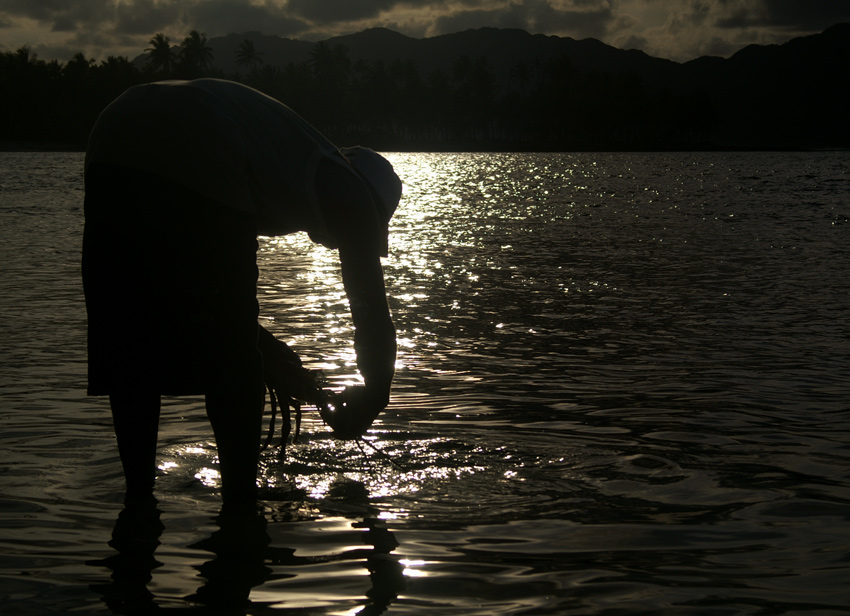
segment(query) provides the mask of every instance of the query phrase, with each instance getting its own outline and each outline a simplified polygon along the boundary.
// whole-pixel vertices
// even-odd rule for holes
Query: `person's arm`
[[[382,269],[379,256],[340,245],[340,258],[343,280],[355,328],[354,343],[358,369],[364,380],[367,400],[380,411],[388,404],[397,351],[396,333],[388,307]]]
[[[344,283],[355,327],[354,344],[358,369],[364,381],[364,386],[347,386],[333,401],[334,410],[322,416],[338,437],[344,439],[357,438],[365,433],[383,409],[388,405],[396,355],[396,334],[387,305],[380,261],[377,254],[366,254],[355,249],[348,249],[340,246],[340,258]]]
[[[364,381],[364,386],[349,386],[334,399],[335,410],[329,422],[335,433],[342,438],[350,438],[362,435],[388,403],[396,358],[396,334],[388,306],[380,257],[385,240],[386,227],[379,219],[371,196],[363,184],[352,174],[335,164],[325,164],[319,168],[318,194],[338,248],[344,287],[349,303],[355,329],[354,344],[358,369]]]

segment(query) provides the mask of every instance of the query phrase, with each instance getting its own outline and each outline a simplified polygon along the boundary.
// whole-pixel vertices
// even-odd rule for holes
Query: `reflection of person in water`
[[[357,576],[357,565],[362,563],[368,571],[371,586],[365,593],[362,608],[357,612],[363,616],[383,614],[405,587],[403,567],[393,552],[398,545],[394,536],[379,519],[367,515],[360,521],[351,523],[352,528],[366,530],[358,533],[365,544],[364,548],[337,550],[331,548],[331,553],[300,556],[293,549],[268,545],[269,541],[264,518],[255,518],[246,530],[244,517],[240,516],[235,527],[225,516],[218,519],[219,529],[210,537],[190,547],[212,554],[211,558],[197,566],[203,582],[192,595],[185,597],[189,603],[206,606],[216,614],[244,614],[252,604],[249,597],[252,589],[270,582],[292,580],[292,588],[296,587],[300,575],[314,576],[313,570],[331,562],[349,562],[348,575]],[[154,570],[162,564],[154,558],[162,528],[158,511],[144,512],[124,510],[116,523],[110,545],[118,552],[106,559],[88,562],[89,566],[106,567],[111,571],[110,581],[91,586],[113,613],[147,614],[159,611],[158,599],[149,588]],[[287,584],[277,586],[278,597],[275,603],[286,602]]]
[[[218,447],[224,508],[254,504],[257,496],[256,478],[265,382],[274,386],[281,360],[293,353],[258,325],[256,236],[306,231],[314,241],[339,252],[342,275],[355,327],[354,345],[364,385],[348,387],[331,401],[335,410],[328,421],[338,437],[349,438],[363,434],[388,402],[396,351],[395,332],[387,305],[380,257],[387,254],[388,224],[401,195],[401,184],[388,161],[367,148],[338,149],[286,106],[246,86],[219,80],[204,79],[187,82],[163,82],[130,88],[102,113],[91,134],[87,153],[83,274],[89,325],[89,394],[109,395],[129,501],[151,501],[161,395],[203,394]]]

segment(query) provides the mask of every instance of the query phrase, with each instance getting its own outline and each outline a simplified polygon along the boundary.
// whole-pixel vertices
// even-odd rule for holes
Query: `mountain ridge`
[[[511,29],[480,28],[418,40],[388,29],[377,28],[316,43],[253,32],[234,33],[209,40],[193,33],[196,43],[187,57],[161,58],[152,64],[144,54],[133,60],[112,56],[98,65],[80,53],[64,66],[36,58],[25,49],[0,55],[0,89],[12,95],[0,96],[0,142],[66,143],[81,147],[100,111],[129,87],[162,79],[190,79],[202,76],[235,79],[287,103],[336,143],[363,143],[386,149],[423,150],[653,150],[850,148],[850,92],[846,76],[850,67],[850,24],[841,23],[813,35],[793,39],[780,45],[748,45],[728,58],[705,56],[683,63],[652,57],[641,51],[618,49],[594,39],[578,40]],[[254,46],[239,48],[245,39]],[[237,66],[237,51],[245,62]]]
[[[641,89],[664,96],[664,92],[686,95],[698,102],[701,98],[717,113],[711,141],[733,146],[818,146],[836,144],[850,145],[850,126],[845,109],[850,108],[846,76],[850,68],[850,24],[840,23],[814,35],[798,37],[781,44],[745,46],[727,58],[705,55],[683,63],[651,56],[642,51],[619,49],[592,38],[579,40],[512,29],[482,28],[419,39],[384,28],[373,28],[354,34],[332,37],[323,42],[331,47],[344,47],[351,62],[413,61],[424,79],[437,70],[451,77],[457,60],[485,58],[500,93],[510,86],[512,70],[520,63],[537,67],[548,62],[567,60],[571,69],[586,74],[605,74],[619,80],[637,78]],[[209,39],[215,67],[225,76],[240,73],[234,57],[242,40],[253,40],[266,65],[281,66],[308,62],[315,43],[250,32]]]
[[[423,75],[438,67],[444,68],[453,60],[464,55],[472,58],[487,57],[497,69],[510,59],[544,59],[567,55],[572,58],[579,68],[605,70],[635,67],[649,62],[661,65],[675,65],[674,61],[651,56],[640,50],[622,50],[592,38],[580,40],[552,35],[534,34],[518,29],[504,29],[485,27],[420,39],[411,37],[386,28],[370,28],[354,34],[336,36],[320,41],[310,42],[253,32],[231,33],[225,36],[209,38],[208,43],[213,51],[213,66],[228,75],[240,72],[235,60],[236,51],[243,40],[250,40],[262,54],[265,65],[283,66],[308,60],[310,51],[318,42],[346,47],[352,60],[412,60],[417,62]],[[145,59],[144,53],[136,61]]]

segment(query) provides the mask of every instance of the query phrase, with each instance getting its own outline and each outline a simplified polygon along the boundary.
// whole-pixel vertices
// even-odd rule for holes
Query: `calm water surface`
[[[82,154],[0,153],[0,612],[19,615],[120,613],[126,604],[175,612],[200,610],[205,596],[249,598],[248,607],[227,613],[273,614],[847,614],[850,601],[850,324],[847,319],[850,261],[850,153],[705,154],[391,154],[406,187],[384,269],[401,345],[392,403],[368,438],[374,449],[335,441],[312,412],[306,414],[300,444],[264,452],[261,478],[271,550],[255,563],[218,557],[199,543],[217,530],[218,472],[212,436],[199,399],[165,399],[157,488],[164,527],[154,558],[137,558],[133,575],[121,579],[108,541],[121,508],[123,482],[105,400],[85,397],[85,313],[78,268],[82,223]],[[300,236],[260,241],[262,324],[293,345],[337,387],[355,380],[351,325],[334,255]]]

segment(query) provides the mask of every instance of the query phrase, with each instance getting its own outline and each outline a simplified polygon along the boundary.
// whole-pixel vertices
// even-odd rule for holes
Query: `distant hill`
[[[593,39],[577,40],[567,37],[533,35],[521,30],[484,28],[421,39],[412,38],[385,28],[373,28],[354,34],[329,38],[325,41],[331,46],[341,45],[347,49],[351,60],[386,61],[398,60],[415,62],[424,77],[436,69],[450,70],[454,62],[464,55],[472,59],[483,57],[488,59],[492,70],[505,81],[514,63],[521,60],[532,62],[568,56],[579,69],[609,71],[633,70],[642,76],[671,75],[678,65],[673,61],[651,57],[639,50],[620,50]],[[252,32],[210,38],[208,44],[212,49],[214,66],[229,75],[240,71],[235,59],[240,43],[249,39],[263,55],[263,63],[279,66],[307,61],[315,43]]]
[[[850,24],[838,24],[819,34],[794,39],[782,45],[749,45],[727,59],[704,57],[683,64],[673,77],[679,88],[700,88],[711,95],[715,101],[720,115],[715,138],[720,142],[732,145],[839,145],[850,148],[850,80]]]
[[[531,34],[518,30],[485,28],[417,40],[383,28],[313,43],[250,32],[208,39],[214,66],[205,64],[206,53],[151,65],[144,54],[133,60],[111,57],[97,65],[78,54],[64,66],[38,59],[25,48],[0,54],[0,143],[64,144],[82,148],[99,112],[130,86],[161,79],[209,76],[239,80],[289,104],[335,143],[362,143],[381,149],[430,151],[555,150],[692,150],[734,148],[850,148],[850,24],[839,24],[815,35],[798,38],[781,45],[747,46],[729,58],[705,57],[682,63],[652,57],[640,51],[618,49],[597,41]],[[237,51],[247,38],[264,61],[250,69],[236,64]]]
[[[637,76],[645,90],[673,94],[691,92],[709,99],[717,115],[711,142],[730,146],[759,147],[850,145],[850,130],[847,76],[850,72],[850,24],[839,24],[815,35],[794,39],[782,45],[749,45],[729,58],[703,57],[684,63],[652,57],[638,50],[620,50],[594,39],[576,40],[566,37],[533,35],[521,30],[484,28],[421,39],[412,38],[381,27],[326,40],[328,46],[345,46],[351,61],[413,61],[423,78],[440,69],[450,75],[454,64],[460,57],[486,58],[498,86],[504,90],[511,79],[511,69],[521,61],[531,66],[566,57],[578,71]],[[315,43],[250,32],[209,39],[215,67],[226,76],[240,72],[234,57],[243,39],[251,40],[263,55],[264,65],[282,66],[307,62]]]

